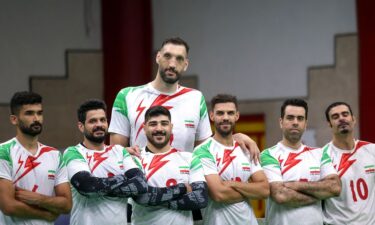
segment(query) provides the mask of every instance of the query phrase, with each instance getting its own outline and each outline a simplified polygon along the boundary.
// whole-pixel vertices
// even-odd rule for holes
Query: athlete
[[[234,96],[221,94],[214,97],[211,102],[210,119],[214,122],[215,128],[215,135],[194,149],[193,158],[201,163],[208,186],[210,196],[208,206],[204,211],[203,215],[203,223],[209,225],[240,224],[258,224],[251,206],[249,202],[252,199],[260,199],[267,198],[269,194],[269,185],[266,177],[260,165],[254,165],[244,153],[232,136],[236,121],[239,119],[239,114],[237,100]]]
[[[168,189],[177,185],[180,189],[162,197],[155,198],[153,193],[155,190],[149,190],[147,194],[140,195],[134,198],[135,202],[133,206],[132,224],[142,225],[159,224],[167,225],[171,224],[193,224],[192,212],[186,210],[201,209],[207,205],[207,187],[200,165],[199,160],[194,162],[191,157],[192,153],[184,152],[170,146],[170,140],[172,128],[171,117],[169,110],[162,106],[153,106],[146,111],[143,128],[147,138],[147,144],[142,152],[141,163],[144,169],[147,182],[150,186],[159,187],[159,189]]]
[[[267,175],[270,185],[271,194],[268,200],[266,210],[266,221],[269,224],[292,225],[296,224],[313,225],[323,224],[323,215],[321,207],[321,200],[340,195],[341,187],[340,180],[325,149],[313,148],[303,145],[301,141],[301,137],[307,126],[307,118],[308,110],[307,103],[300,99],[288,99],[283,104],[281,108],[280,128],[283,134],[283,138],[277,145],[265,150],[261,154],[261,164]]]
[[[333,137],[331,142],[327,144],[324,148],[330,156],[342,182],[342,193],[337,197],[328,199],[324,201],[324,222],[327,224],[333,224],[370,225],[375,224],[375,144],[354,139],[354,127],[356,123],[356,119],[349,104],[342,102],[335,102],[328,106],[325,113],[327,121],[331,128]]]
[[[144,114],[147,109],[153,106],[160,105],[169,109],[172,116],[173,130],[171,138],[171,145],[177,149],[185,151],[192,152],[194,147],[212,135],[211,131],[204,97],[200,91],[190,88],[184,87],[179,85],[179,80],[183,72],[187,70],[189,63],[188,57],[189,47],[185,41],[179,38],[169,38],[164,41],[156,56],[156,61],[158,68],[155,79],[151,82],[142,86],[124,88],[118,94],[113,104],[111,121],[109,129],[111,144],[119,144],[123,146],[131,146],[138,145],[142,148],[146,146],[147,140],[146,136],[143,131],[144,121]],[[249,149],[251,157],[258,161],[259,150],[255,142],[245,135],[241,134],[236,134],[235,139],[239,141],[244,149]]]
[[[15,225],[52,225],[59,214],[64,214],[69,213],[72,205],[70,188],[67,176],[66,168],[62,162],[62,155],[57,149],[44,145],[38,142],[39,135],[42,131],[43,120],[42,97],[38,94],[30,92],[18,92],[13,95],[10,104],[11,113],[10,121],[16,128],[16,137],[4,143],[0,144],[0,208],[2,212],[0,215],[0,224]]]
[[[64,161],[67,167],[68,172],[68,176],[72,186],[73,204],[70,220],[70,225],[78,225],[82,224],[99,225],[108,224],[115,225],[126,224],[126,207],[128,198],[143,193],[147,192],[147,184],[141,171],[125,148],[119,145],[106,146],[104,143],[107,133],[108,126],[106,114],[106,107],[105,103],[99,100],[89,100],[81,104],[77,112],[78,116],[78,128],[83,135],[83,141],[77,145],[67,148],[64,154]]]

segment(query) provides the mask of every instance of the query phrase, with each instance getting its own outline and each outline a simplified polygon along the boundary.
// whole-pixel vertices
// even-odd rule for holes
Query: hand
[[[244,134],[240,133],[237,133],[233,135],[234,140],[238,143],[245,154],[250,154],[250,160],[252,160],[255,164],[256,165],[258,164],[260,157],[260,152],[258,147],[255,141],[254,141],[248,136]]]
[[[54,222],[58,217],[60,215],[50,212],[48,212],[46,211],[44,219],[50,222]]]
[[[29,205],[38,205],[40,201],[43,197],[44,196],[38,193],[26,190],[19,187],[16,187],[15,190],[16,190],[15,195],[16,199],[25,203]]]
[[[130,154],[135,156],[139,158],[141,157],[140,151],[141,152],[139,147],[138,145],[134,145],[136,146],[126,147],[126,149],[129,153]]]
[[[186,193],[188,193],[192,192],[192,188],[190,184],[186,183],[185,184],[187,190]]]

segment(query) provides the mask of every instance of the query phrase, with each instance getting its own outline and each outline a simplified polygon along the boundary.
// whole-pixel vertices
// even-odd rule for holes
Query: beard
[[[37,121],[34,122],[28,127],[20,120],[19,124],[19,128],[23,134],[25,134],[34,137],[38,135],[42,132],[42,129],[43,127],[41,123]]]
[[[159,131],[150,134],[146,134],[146,135],[148,142],[156,148],[158,149],[162,149],[164,147],[169,143],[170,139],[170,133],[168,133],[164,131]],[[165,137],[164,140],[165,141],[159,142],[154,139],[154,136],[161,136],[161,135]]]
[[[342,134],[348,134],[350,130],[349,127],[350,127],[349,123],[345,122],[343,122],[338,125],[339,133]]]
[[[166,83],[170,84],[174,84],[180,80],[181,75],[182,74],[178,72],[174,69],[170,68],[170,69],[161,70],[160,73],[162,80]],[[168,71],[172,71],[171,72],[175,73],[175,77],[174,78],[172,77],[167,77],[169,76],[165,73]]]
[[[219,123],[215,123],[215,128],[218,133],[223,137],[227,137],[229,135],[233,133],[234,128],[234,124],[229,122],[221,122]],[[230,128],[226,129],[222,129],[221,126],[222,125],[224,124],[229,125],[230,125]]]
[[[296,133],[292,133],[287,131],[283,133],[285,134],[284,135],[285,139],[286,139],[291,143],[296,143],[300,141],[303,134],[303,132]]]
[[[104,142],[106,138],[107,134],[107,130],[101,127],[96,127],[98,128],[94,129],[91,133],[89,132],[85,129],[84,131],[84,135],[86,139],[92,142],[100,144]],[[97,131],[103,131],[104,133],[104,135],[99,136],[95,136],[94,133],[95,132]]]

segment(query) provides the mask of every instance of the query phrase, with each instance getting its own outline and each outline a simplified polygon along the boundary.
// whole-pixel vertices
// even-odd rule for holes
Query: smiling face
[[[100,144],[103,143],[107,135],[108,125],[108,123],[105,111],[102,109],[97,109],[95,110],[90,110],[86,112],[86,119],[84,123],[78,122],[79,129],[84,135],[85,139],[90,140],[88,141],[96,143]]]
[[[346,105],[339,105],[330,109],[329,114],[328,112],[329,120],[329,124],[333,131],[334,135],[341,135],[352,134],[353,132],[356,121],[354,116],[351,113],[349,109]]]
[[[228,102],[224,103],[219,103],[215,104],[214,108],[210,112],[210,119],[214,122],[215,130],[218,133],[223,137],[226,137],[232,133],[234,129],[236,121],[239,119],[239,113],[234,103],[232,102]]]
[[[286,105],[284,117],[279,120],[281,129],[283,134],[283,139],[284,139],[290,143],[295,144],[301,141],[301,138],[306,128],[307,124],[307,120],[305,116],[305,109],[302,107],[290,105],[288,105],[287,107]]]
[[[162,79],[165,83],[172,84],[176,83],[180,78],[183,72],[187,70],[188,64],[187,53],[184,45],[179,45],[168,43],[161,48],[156,57],[156,61],[159,66],[158,71]]]
[[[148,142],[157,149],[161,149],[168,145],[170,138],[173,126],[168,116],[164,115],[157,115],[159,116],[154,116],[145,121],[144,126],[144,131],[146,135]]]

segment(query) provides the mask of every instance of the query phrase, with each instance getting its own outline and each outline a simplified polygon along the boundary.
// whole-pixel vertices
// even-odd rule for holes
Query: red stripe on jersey
[[[177,150],[175,149],[171,149],[170,151],[164,154],[160,155],[154,155],[149,165],[148,170],[149,172],[146,177],[146,180],[150,180],[149,179],[152,175],[166,164],[170,161],[168,160],[167,160],[162,161],[165,157],[173,153],[177,152]],[[146,167],[145,163],[144,166],[145,167]]]
[[[108,157],[103,157],[103,153],[104,154],[110,151],[114,146],[115,145],[111,145],[109,146],[102,152],[101,153],[95,152],[93,155],[94,160],[93,160],[95,163],[91,170],[92,173],[103,161],[104,161],[109,157],[107,156]]]
[[[343,153],[341,157],[339,165],[337,170],[339,173],[339,177],[341,178],[344,174],[350,167],[351,166],[356,162],[356,159],[349,160],[351,156],[352,156],[356,153],[358,149],[368,144],[371,144],[368,142],[362,141],[358,141],[356,147],[355,145],[355,150],[351,153]]]
[[[308,147],[306,146],[301,152],[297,153],[289,153],[288,157],[285,162],[283,166],[284,168],[281,173],[282,175],[295,166],[300,162],[303,160],[301,159],[297,159],[295,158],[305,152],[312,150],[318,149],[319,148],[314,148]],[[284,160],[279,158],[279,161],[281,165],[283,161]]]

